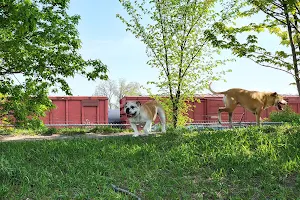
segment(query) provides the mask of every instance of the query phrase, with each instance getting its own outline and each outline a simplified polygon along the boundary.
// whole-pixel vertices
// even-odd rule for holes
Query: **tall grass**
[[[300,126],[281,126],[279,127],[254,127],[221,131],[209,131],[195,132],[184,130],[174,130],[162,135],[134,138],[128,136],[100,139],[79,139],[52,141],[10,142],[0,142],[1,155],[0,178],[0,196],[7,199],[132,199],[127,195],[113,191],[111,184],[127,189],[144,199],[295,199],[300,197]]]
[[[276,111],[271,112],[269,119],[270,121],[275,122],[284,122],[297,125],[300,125],[300,114],[293,111],[291,107],[288,106],[287,105],[283,111],[276,112]]]
[[[106,126],[85,127],[65,127],[61,128],[49,127],[43,127],[39,129],[22,129],[10,127],[1,127],[0,130],[0,135],[51,135],[55,134],[68,135],[74,135],[90,133],[104,134],[108,134],[124,132],[132,132],[132,130],[131,129],[127,129],[117,128],[113,126],[106,125]]]

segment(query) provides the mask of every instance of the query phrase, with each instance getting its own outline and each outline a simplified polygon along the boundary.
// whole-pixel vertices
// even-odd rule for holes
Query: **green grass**
[[[79,135],[89,133],[104,134],[106,135],[115,133],[126,132],[132,132],[132,130],[130,129],[125,129],[117,128],[113,126],[97,126],[95,127],[69,127],[65,128],[43,127],[37,130],[29,129],[30,130],[25,129],[13,128],[11,127],[7,128],[1,127],[0,130],[0,135],[51,135],[55,134],[66,135]]]
[[[38,131],[32,130],[20,129],[10,128],[12,127],[6,128],[0,127],[0,136],[3,135],[36,135]]]
[[[286,106],[284,110],[282,111],[275,111],[271,112],[269,117],[269,121],[274,122],[283,122],[296,125],[300,125],[300,113],[296,113],[290,106]]]
[[[239,129],[220,131],[211,131],[193,132],[184,130],[170,131],[165,135],[134,138],[130,136],[107,138],[101,140],[91,139],[79,139],[48,141],[4,142],[0,143],[1,154],[0,179],[0,197],[6,199],[133,199],[124,194],[115,192],[112,188],[111,184],[127,189],[144,199],[295,199],[300,197],[300,126],[282,126],[277,128],[271,127]]]

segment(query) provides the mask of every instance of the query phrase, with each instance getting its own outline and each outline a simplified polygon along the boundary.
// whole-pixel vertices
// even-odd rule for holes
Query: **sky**
[[[110,79],[117,80],[124,77],[128,82],[134,81],[151,88],[153,92],[157,91],[156,87],[147,85],[147,81],[154,81],[158,79],[158,70],[146,64],[148,58],[145,50],[145,46],[140,40],[135,38],[130,32],[126,32],[125,26],[116,16],[116,14],[126,15],[126,12],[122,7],[118,0],[71,0],[68,13],[72,15],[77,14],[81,16],[78,28],[82,45],[80,52],[85,59],[99,59],[108,66],[109,71],[108,75]],[[231,69],[233,71],[228,73],[223,77],[227,82],[220,81],[214,82],[212,86],[215,91],[223,91],[233,87],[237,87],[249,90],[268,91],[275,91],[281,94],[297,94],[296,86],[288,85],[293,82],[292,76],[280,71],[263,67],[246,58],[234,58],[237,60],[220,67],[225,70]],[[67,81],[71,87],[74,96],[92,96],[97,85],[101,81],[89,81],[80,75],[73,78],[68,78]],[[279,42],[278,38],[267,33],[263,33],[259,39],[262,46],[274,51],[280,48]],[[220,55],[224,58],[231,56],[227,52]],[[64,95],[63,91],[52,95]],[[249,21],[240,21],[241,24],[249,22]],[[202,93],[210,93],[207,89]]]

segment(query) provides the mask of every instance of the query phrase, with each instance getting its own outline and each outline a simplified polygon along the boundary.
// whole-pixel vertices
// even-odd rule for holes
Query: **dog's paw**
[[[144,131],[146,130],[142,131],[145,132],[143,133],[147,135],[151,133],[152,132],[148,130]]]
[[[140,134],[137,133],[133,134],[133,137],[138,137],[139,135]]]

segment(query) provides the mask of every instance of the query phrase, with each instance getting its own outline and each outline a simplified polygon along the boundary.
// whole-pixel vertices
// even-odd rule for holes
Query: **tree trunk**
[[[294,69],[295,73],[295,80],[297,88],[298,94],[300,97],[300,82],[299,71],[298,67],[295,67],[295,71]]]
[[[283,4],[285,16],[287,24],[288,32],[290,43],[292,53],[294,69],[296,85],[297,87],[298,94],[300,97],[300,86],[299,71],[297,63],[297,57],[295,47],[293,40],[292,30],[288,12],[287,8],[287,4],[284,2]]]
[[[296,29],[297,38],[298,46],[298,50],[300,53],[300,39],[299,34],[300,34],[298,30],[299,30],[298,21],[299,20],[296,14],[294,15],[295,25],[298,29]],[[297,68],[295,72],[296,73],[297,71],[297,74],[295,74],[295,79],[298,91],[299,97],[300,95],[300,89],[299,91],[300,85],[300,78],[299,69],[297,65]],[[300,15],[300,12],[299,13]]]
[[[176,104],[175,99],[172,100],[173,110],[172,108],[173,112],[173,116],[172,123],[174,128],[176,129],[177,128],[178,116],[178,104]]]

